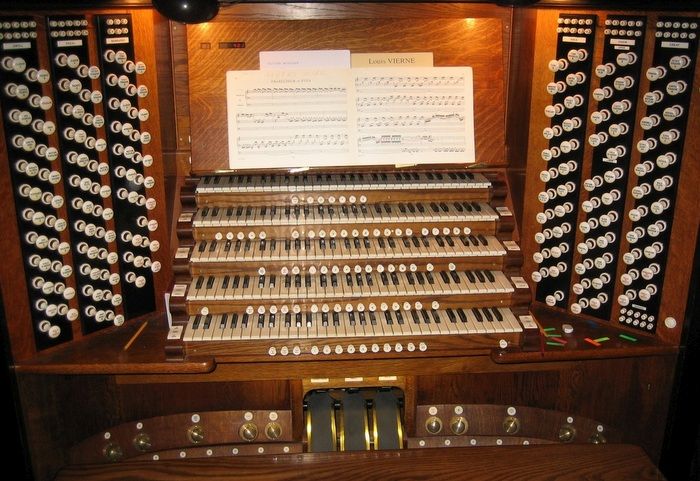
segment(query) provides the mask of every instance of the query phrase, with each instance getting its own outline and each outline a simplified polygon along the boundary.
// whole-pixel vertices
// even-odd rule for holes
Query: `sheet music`
[[[256,168],[441,163],[466,163],[475,161],[473,123],[472,72],[469,67],[427,67],[421,68],[231,71],[227,73],[227,90],[229,133],[229,164],[232,169]]]

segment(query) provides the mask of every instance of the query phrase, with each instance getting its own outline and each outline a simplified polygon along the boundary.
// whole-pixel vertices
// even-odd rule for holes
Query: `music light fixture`
[[[188,24],[207,22],[215,17],[219,10],[219,4],[218,0],[152,0],[153,5],[157,11],[166,17],[172,20]]]

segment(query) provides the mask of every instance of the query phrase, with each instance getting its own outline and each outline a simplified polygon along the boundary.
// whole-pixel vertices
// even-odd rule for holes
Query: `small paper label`
[[[187,289],[187,285],[185,284],[175,284],[173,288],[172,293],[172,297],[184,297],[186,293]]]
[[[399,67],[406,66],[415,67],[419,66],[426,67],[433,67],[433,52],[419,52],[417,53],[353,53],[351,56],[352,68],[383,67]]]
[[[528,329],[536,329],[538,328],[537,323],[536,323],[531,315],[521,315],[523,316],[519,316],[520,323],[522,324],[523,328]]]
[[[562,39],[563,42],[572,43],[577,43],[581,44],[586,43],[586,38],[584,37],[580,37],[564,36]]]
[[[183,331],[183,326],[181,325],[177,325],[175,326],[171,326],[168,333],[167,338],[169,340],[178,340],[182,337]]]
[[[178,222],[191,222],[193,217],[193,214],[191,213],[182,213],[178,218]]]
[[[515,287],[519,289],[524,289],[529,287],[527,283],[524,279],[523,277],[511,277],[511,280]]]
[[[129,43],[129,38],[127,37],[116,37],[112,38],[106,38],[105,43],[109,45],[116,44],[124,44]]]
[[[520,247],[519,246],[515,241],[509,241],[511,240],[507,241],[503,241],[503,245],[505,246],[507,250],[512,251],[520,251]]]
[[[187,247],[182,247],[177,249],[175,256],[176,259],[184,258],[188,258],[189,256],[190,249]]]
[[[498,207],[496,209],[500,216],[504,217],[505,216],[512,216],[512,214],[508,207],[502,206]]]

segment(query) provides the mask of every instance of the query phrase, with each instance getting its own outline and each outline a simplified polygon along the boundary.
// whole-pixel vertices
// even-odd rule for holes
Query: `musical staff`
[[[475,161],[473,125],[471,69],[466,67],[358,69],[234,71],[227,73],[227,96],[229,116],[229,162],[231,168],[296,167],[414,163],[462,163]]]

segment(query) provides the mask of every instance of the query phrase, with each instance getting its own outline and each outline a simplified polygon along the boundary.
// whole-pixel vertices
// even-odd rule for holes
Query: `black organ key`
[[[415,324],[420,324],[420,320],[418,315],[416,311],[415,310],[411,310],[410,312],[411,316],[412,319]]]
[[[431,309],[430,312],[430,314],[434,322],[434,323],[438,324],[442,322],[441,321],[439,315],[437,311],[433,309]]]
[[[306,315],[306,327],[311,327],[313,324],[313,316],[311,312],[307,312]]]
[[[465,275],[466,275],[469,281],[473,283],[476,282],[476,278],[473,272],[469,271],[465,271]]]
[[[300,313],[296,313],[295,316],[295,326],[298,327],[302,327],[302,314]]]
[[[207,280],[206,289],[208,290],[212,289],[215,279],[213,276],[209,276]]]
[[[230,252],[230,251],[232,244],[231,240],[227,240],[224,247],[224,251],[227,253]]]
[[[356,323],[355,315],[354,311],[349,311],[348,314],[349,324],[353,327]]]
[[[203,252],[206,250],[207,243],[206,240],[202,240],[204,241],[201,241],[198,248],[198,252],[202,253]]]
[[[369,286],[373,286],[373,278],[370,273],[366,273],[365,278],[366,276],[366,284]]]
[[[290,326],[291,328],[291,313],[287,312],[284,317],[284,326],[289,328]]]
[[[204,280],[205,279],[201,276],[199,276],[196,281],[195,286],[196,289],[200,289],[202,287]]]
[[[269,316],[268,326],[270,327],[274,327],[276,322],[276,314],[274,313],[270,313]]]
[[[200,315],[196,315],[193,324],[193,329],[195,329],[195,330],[199,328],[199,325],[201,321],[201,317]]]
[[[249,314],[248,313],[244,313],[241,320],[241,326],[244,328],[248,326],[249,316]]]
[[[401,311],[396,311],[396,314],[397,322],[399,325],[403,325],[405,322],[402,314]]]
[[[219,328],[221,329],[225,329],[227,325],[228,319],[228,315],[229,314],[225,313],[221,315],[219,324]]]
[[[258,314],[258,318],[257,327],[259,328],[263,328],[265,325],[265,315],[263,314]]]
[[[232,315],[231,326],[232,329],[237,327],[238,323],[238,315],[239,314],[235,313]]]
[[[328,325],[328,313],[326,312],[322,312],[321,317],[321,322],[322,326],[327,327]]]
[[[224,289],[227,289],[230,281],[230,277],[229,275],[225,275],[223,280],[222,282],[222,286],[220,286]]]
[[[388,325],[393,325],[393,318],[391,313],[392,312],[388,310],[384,312],[385,319],[385,323]]]
[[[360,324],[362,325],[366,325],[366,316],[364,311],[360,311],[358,314]]]
[[[459,309],[458,308],[457,313],[461,321],[466,323],[468,319],[466,314],[463,309]]]
[[[340,317],[338,312],[333,312],[333,325],[337,327],[340,326]]]
[[[449,308],[446,311],[448,318],[452,323],[456,323],[456,316],[453,310]]]
[[[430,319],[428,313],[424,310],[420,310],[422,311],[419,311],[423,320],[425,324],[430,324]]]
[[[243,288],[246,289],[249,287],[250,277],[249,275],[245,275],[243,281]]]
[[[235,275],[233,279],[233,288],[236,289],[239,287],[240,281],[240,277],[239,275]]]
[[[377,325],[377,322],[376,313],[372,311],[371,310],[369,314],[370,320],[370,324],[373,325]]]

